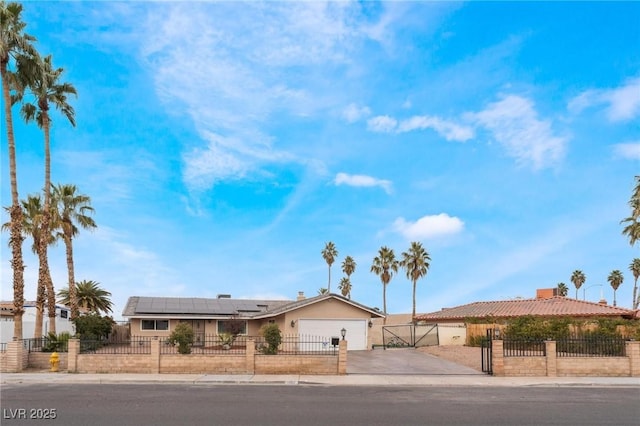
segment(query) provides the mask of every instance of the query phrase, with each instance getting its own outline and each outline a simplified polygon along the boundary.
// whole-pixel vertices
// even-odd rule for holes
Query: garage
[[[341,330],[344,328],[346,332],[345,340],[348,340],[348,350],[367,350],[367,320],[363,319],[299,319],[298,332],[300,336],[315,336],[325,338],[329,341],[333,337],[341,337]]]

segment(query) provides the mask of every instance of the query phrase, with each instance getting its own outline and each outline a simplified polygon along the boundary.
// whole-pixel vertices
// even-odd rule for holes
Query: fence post
[[[346,340],[342,340],[339,342],[338,361],[338,375],[347,375],[347,346],[348,342]]]
[[[556,345],[556,341],[552,340],[545,340],[546,364],[546,375],[549,377],[557,377],[557,360]]]
[[[640,377],[640,341],[627,341],[625,350],[628,358],[629,356],[630,364],[630,377]]]
[[[71,338],[68,342],[68,361],[67,371],[70,373],[78,373],[78,359],[80,348],[80,340],[76,338]]]
[[[246,374],[255,374],[255,342],[252,336],[246,339],[246,351],[245,349],[246,357]]]
[[[493,339],[491,343],[491,351],[492,371],[494,376],[505,376],[503,340],[499,339]]]
[[[151,369],[150,373],[155,374],[160,373],[160,341],[158,337],[159,336],[155,336],[153,340],[151,340],[150,352],[151,362]]]
[[[7,343],[6,353],[7,361],[7,372],[18,373],[23,371],[23,340],[13,340],[8,342]]]

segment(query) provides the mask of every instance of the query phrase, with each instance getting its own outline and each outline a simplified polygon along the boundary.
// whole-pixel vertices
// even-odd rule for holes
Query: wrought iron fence
[[[223,355],[244,354],[246,350],[246,346],[247,336],[215,335],[198,336],[195,342],[191,343],[186,346],[187,353],[194,354],[218,354]],[[167,337],[160,340],[160,350],[161,354],[175,354],[180,353],[180,344],[171,342]]]
[[[23,344],[23,348],[29,353],[34,352],[68,352],[68,339],[52,339],[48,337],[43,337],[41,338],[31,338],[22,340]]]
[[[107,340],[88,340],[82,339],[80,342],[80,353],[85,354],[151,354],[151,343],[152,337],[133,337],[128,339],[116,340],[111,339]]]
[[[504,357],[523,357],[546,356],[546,345],[544,340],[538,339],[512,338],[505,338],[503,340],[503,353]]]
[[[558,340],[556,343],[556,355],[559,357],[621,357],[626,356],[626,349],[625,338],[614,336],[584,336],[582,337],[575,337]]]
[[[0,352],[6,352],[7,348],[7,343],[0,343]]]
[[[278,347],[276,355],[337,355],[339,342],[340,338],[336,337],[329,337],[306,335],[287,335],[282,337],[282,341]],[[271,353],[269,346],[263,337],[257,337],[255,338],[257,352],[267,354]]]

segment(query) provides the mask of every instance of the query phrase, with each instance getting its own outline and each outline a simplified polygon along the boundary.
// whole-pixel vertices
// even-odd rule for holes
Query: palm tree
[[[557,291],[560,296],[565,297],[567,296],[568,292],[568,288],[566,284],[562,282],[559,282],[557,286]]]
[[[318,295],[322,295],[329,294],[329,292],[327,288],[322,287],[318,289]]]
[[[369,271],[372,272],[380,277],[383,287],[383,312],[385,316],[382,323],[386,323],[386,288],[393,276],[398,270],[399,263],[395,258],[394,250],[383,245],[379,250],[377,256],[373,258],[373,263]]]
[[[635,176],[636,184],[629,201],[629,205],[632,211],[630,216],[624,219],[619,223],[623,224],[627,224],[623,229],[622,234],[628,237],[631,246],[634,246],[636,242],[640,239],[640,175]]]
[[[637,293],[637,284],[640,277],[640,258],[634,258],[629,267],[629,268],[632,273],[634,277],[633,299],[632,300],[632,309],[637,309],[640,304],[640,297]]]
[[[23,56],[17,57],[18,72],[21,87],[29,89],[36,103],[23,102],[21,113],[26,122],[35,121],[44,132],[45,175],[43,191],[44,195],[44,212],[42,223],[41,241],[38,248],[40,261],[39,274],[47,285],[48,301],[48,311],[50,326],[50,331],[55,333],[55,294],[48,263],[47,243],[45,239],[51,228],[51,216],[50,211],[51,201],[50,162],[50,127],[51,121],[49,110],[51,105],[60,110],[73,126],[75,126],[74,109],[66,100],[69,94],[77,95],[76,89],[70,83],[63,83],[59,81],[63,72],[62,68],[53,69],[51,54],[43,59],[38,55]],[[24,91],[18,91],[17,100],[24,101]]]
[[[328,266],[329,274],[328,285],[327,290],[329,294],[331,291],[331,266],[334,262],[338,254],[338,252],[333,242],[327,242],[325,246],[321,253],[323,258],[326,262]]]
[[[73,238],[77,236],[79,231],[77,225],[85,229],[97,228],[95,222],[88,214],[92,214],[94,210],[91,206],[91,201],[90,197],[78,193],[76,185],[62,185],[60,184],[53,187],[54,214],[55,214],[61,231],[57,234],[65,241],[67,267],[68,271],[68,284],[71,314],[71,320],[77,319],[78,313],[78,303],[76,295],[73,256]]]
[[[35,50],[32,44],[36,38],[23,32],[26,24],[21,20],[22,5],[13,2],[7,4],[3,1],[0,4],[0,72],[2,83],[5,122],[7,133],[11,193],[12,203],[10,209],[10,234],[9,243],[11,247],[12,255],[11,266],[13,274],[13,285],[14,339],[23,339],[22,319],[24,311],[24,267],[22,251],[23,236],[21,227],[23,222],[17,183],[17,170],[14,133],[13,129],[12,114],[11,77],[9,66],[11,60],[22,54],[33,54]]]
[[[350,276],[355,272],[357,264],[354,259],[350,256],[346,256],[342,264],[342,269],[343,273],[347,276],[348,288],[348,298],[351,299],[351,287]],[[343,289],[343,295],[347,296]],[[344,279],[340,282],[344,281]]]
[[[400,266],[405,269],[407,278],[411,280],[413,284],[413,297],[412,320],[415,324],[416,300],[416,286],[417,280],[427,275],[427,273],[430,266],[430,257],[428,253],[419,242],[412,242],[408,251],[402,253],[402,259],[400,262]]]
[[[112,312],[112,303],[110,299],[111,293],[99,287],[99,283],[92,280],[85,280],[76,283],[78,305],[86,312],[93,312],[97,313],[102,312],[106,314]],[[58,293],[58,301],[63,304],[68,305],[70,304],[70,296],[68,288],[63,288]]]
[[[578,299],[578,291],[581,286],[585,283],[586,279],[586,277],[584,273],[580,270],[576,270],[572,273],[570,281],[571,279],[571,281],[574,285],[576,289],[576,299]]]
[[[608,277],[608,280],[610,284],[614,291],[614,297],[613,306],[617,306],[616,299],[616,292],[619,287],[623,282],[624,278],[620,270],[613,270]]]
[[[341,280],[338,288],[341,290],[341,293],[344,297],[351,298],[351,292],[352,286],[348,277],[343,277]]]

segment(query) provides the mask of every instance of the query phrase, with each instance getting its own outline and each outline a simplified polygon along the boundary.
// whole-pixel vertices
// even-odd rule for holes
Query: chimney
[[[303,291],[299,291],[298,294],[297,299],[295,300],[299,301],[307,299],[306,298]]]
[[[602,298],[601,298],[598,303],[601,305],[605,305],[606,307],[607,303],[606,299]]]
[[[551,297],[557,296],[557,288],[548,288],[546,289],[537,289],[536,292],[536,299],[544,299],[553,298]]]

